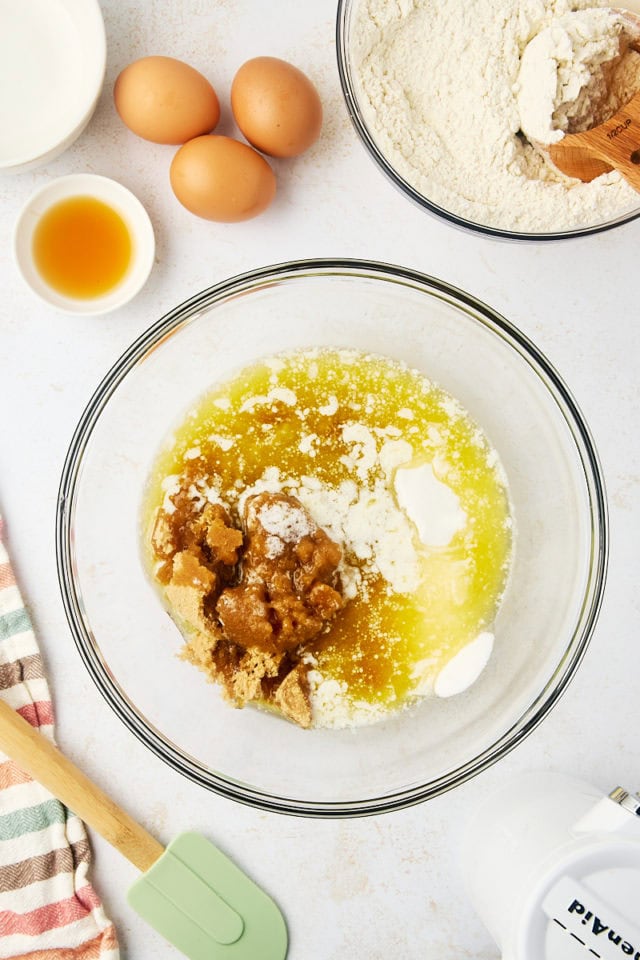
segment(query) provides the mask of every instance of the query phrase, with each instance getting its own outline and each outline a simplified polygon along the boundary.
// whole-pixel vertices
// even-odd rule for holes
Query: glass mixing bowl
[[[499,759],[532,731],[561,695],[585,653],[601,601],[606,568],[607,534],[605,494],[596,454],[584,420],[561,379],[537,348],[506,320],[468,294],[411,270],[363,261],[316,260],[266,267],[218,284],[182,304],[150,327],[120,358],[97,389],[76,430],[63,468],[57,522],[59,578],[69,622],[84,662],[103,695],[128,727],[155,753],[187,777],[223,795],[270,810],[302,815],[339,816],[381,813],[427,799],[461,783]],[[200,394],[253,360],[281,351],[310,346],[353,348],[390,356],[423,372],[460,400],[482,427],[500,455],[509,479],[516,529],[513,569],[495,627],[496,645],[489,667],[469,691],[449,700],[427,700],[376,725],[347,730],[303,730],[274,715],[255,709],[233,710],[195,668],[176,657],[183,641],[143,571],[139,540],[139,516],[143,487],[160,444]]]
[[[434,202],[414,188],[390,163],[367,123],[361,105],[362,94],[351,57],[351,42],[355,13],[362,0],[338,0],[336,28],[336,45],[339,76],[348,111],[357,133],[375,162],[396,187],[418,205],[455,226],[497,238],[526,241],[542,241],[557,240],[594,234],[616,227],[640,217],[640,201],[637,209],[625,213],[611,220],[594,224],[581,228],[548,232],[526,232],[493,227],[461,217]],[[626,0],[624,7],[640,14],[640,0]]]

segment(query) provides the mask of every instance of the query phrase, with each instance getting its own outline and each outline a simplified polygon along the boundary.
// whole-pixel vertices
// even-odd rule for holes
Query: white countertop
[[[0,398],[2,405],[0,505],[7,522],[10,548],[52,678],[61,747],[163,841],[188,828],[204,831],[277,899],[287,916],[291,935],[290,960],[425,960],[495,960],[499,953],[467,902],[454,854],[465,814],[493,788],[521,770],[565,770],[608,790],[619,783],[638,788],[639,668],[640,403],[640,314],[637,291],[640,221],[598,236],[555,244],[506,244],[458,231],[415,208],[386,181],[356,137],[341,97],[335,60],[333,1],[177,0],[102,0],[109,43],[107,82],[95,116],[77,144],[47,168],[0,180],[0,285],[4,295],[0,318]],[[98,381],[132,339],[166,311],[199,290],[233,274],[270,263],[316,255],[371,258],[416,268],[466,289],[507,316],[537,343],[564,377],[589,421],[603,462],[611,513],[611,558],[604,608],[586,660],[562,701],[523,745],[491,770],[448,795],[400,813],[361,820],[326,822],[264,814],[220,798],[186,781],[146,750],[109,710],[86,673],[70,637],[58,591],[54,551],[54,521],[59,474],[72,431]],[[210,77],[224,105],[219,133],[233,132],[227,96],[234,70],[251,55],[270,54],[294,61],[317,82],[326,110],[323,139],[304,158],[275,164],[280,189],[273,208],[260,218],[240,225],[220,225],[196,219],[179,206],[168,185],[168,167],[174,149],[139,141],[120,124],[110,96],[114,77],[132,59],[152,53],[182,57]],[[10,255],[11,229],[21,205],[36,187],[59,175],[85,171],[117,178],[147,206],[157,233],[157,263],[147,287],[129,306],[105,318],[75,318],[58,314],[36,301],[15,272]],[[169,960],[178,954],[126,907],[125,890],[134,878],[134,869],[95,837],[95,883],[119,929],[124,955],[137,960]]]

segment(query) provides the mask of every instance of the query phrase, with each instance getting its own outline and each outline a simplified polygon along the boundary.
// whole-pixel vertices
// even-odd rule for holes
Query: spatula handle
[[[157,861],[164,851],[164,847],[120,808],[50,742],[2,700],[0,700],[0,749],[16,762],[21,768],[46,788],[88,824],[144,873]]]
[[[569,175],[588,181],[612,168],[616,168],[635,190],[640,191],[640,95],[637,95],[608,121],[583,133],[566,135],[563,139],[549,148],[551,158],[558,168]]]

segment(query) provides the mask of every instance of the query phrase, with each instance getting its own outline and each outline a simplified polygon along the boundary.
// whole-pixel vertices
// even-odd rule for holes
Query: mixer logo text
[[[630,942],[623,940],[623,936],[619,934],[613,929],[601,921],[599,917],[589,910],[579,901],[575,899],[568,908],[568,913],[581,916],[581,924],[585,926],[593,935],[597,937],[601,936],[620,948],[622,954],[633,958],[633,960],[640,960],[640,949],[636,949]]]

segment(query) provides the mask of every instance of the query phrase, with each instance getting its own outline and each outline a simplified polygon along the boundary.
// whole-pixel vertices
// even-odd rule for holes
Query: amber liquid
[[[122,281],[129,267],[132,256],[132,239],[128,228],[122,217],[106,203],[89,196],[75,196],[56,203],[42,216],[34,232],[33,245],[33,257],[37,269],[45,281],[58,293],[78,299],[92,299],[108,293]]]

